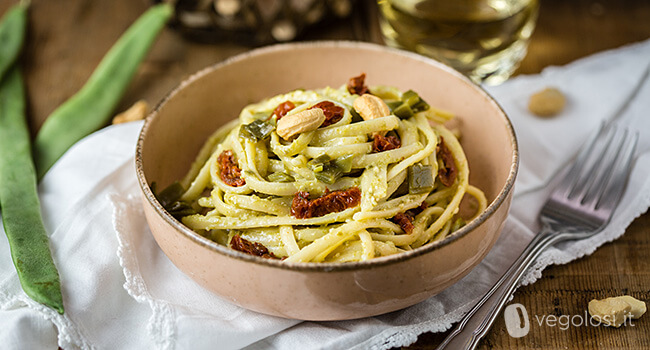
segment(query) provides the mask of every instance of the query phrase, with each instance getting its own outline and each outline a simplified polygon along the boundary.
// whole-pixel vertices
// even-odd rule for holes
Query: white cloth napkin
[[[642,89],[617,122],[628,125],[640,132],[638,156],[623,200],[607,229],[595,237],[547,251],[525,277],[524,283],[533,283],[547,265],[565,263],[592,252],[604,243],[618,238],[635,218],[646,211],[650,205],[650,81],[639,83],[650,62],[650,45],[648,41],[595,55],[562,67],[551,67],[534,76],[521,76],[488,90],[504,108],[513,122],[520,144],[521,164],[510,215],[500,238],[485,260],[465,278],[440,294],[405,310],[367,319],[337,322],[302,322],[261,315],[232,305],[206,291],[176,269],[157,246],[148,229],[141,207],[133,160],[134,148],[141,122],[109,127],[79,142],[48,173],[40,186],[44,218],[51,239],[54,258],[61,274],[66,312],[63,316],[30,300],[22,291],[12,265],[7,240],[0,237],[0,343],[8,349],[52,348],[141,349],[230,349],[247,347],[251,349],[331,349],[368,348],[383,349],[411,344],[421,332],[447,330],[490,287],[535,234],[537,214],[548,191],[548,183],[603,120],[610,119],[638,86]],[[526,106],[530,94],[548,86],[556,86],[568,96],[568,104],[562,114],[552,119],[540,119],[529,114]]]

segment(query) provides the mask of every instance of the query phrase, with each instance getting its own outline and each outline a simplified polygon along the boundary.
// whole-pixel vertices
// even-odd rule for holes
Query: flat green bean
[[[0,206],[2,210],[2,221],[9,243],[12,257],[22,288],[29,297],[62,313],[64,312],[59,276],[51,255],[48,236],[43,224],[36,184],[35,168],[31,157],[30,138],[25,115],[25,99],[23,83],[19,69],[15,64],[7,73],[0,83]]]
[[[42,178],[49,168],[75,143],[89,134],[106,125],[125,91],[136,72],[139,65],[146,55],[159,33],[173,13],[173,6],[167,3],[152,6],[136,20],[107,53],[86,83],[78,92],[54,111],[46,120],[37,134],[34,145],[34,159],[36,166],[38,178]]]
[[[25,1],[15,5],[8,10],[0,21],[0,80],[4,75],[10,69],[20,54],[24,40],[27,20],[27,13],[28,5]]]

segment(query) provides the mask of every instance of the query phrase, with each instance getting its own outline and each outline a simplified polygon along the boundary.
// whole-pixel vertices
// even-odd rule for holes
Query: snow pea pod
[[[23,83],[18,66],[14,65],[6,74],[0,83],[0,204],[4,229],[9,242],[12,257],[22,288],[29,297],[36,301],[52,308],[62,314],[64,310],[59,275],[51,255],[48,236],[43,224],[36,184],[36,174],[31,155],[30,138],[25,115],[25,99]]]
[[[173,6],[167,3],[161,3],[151,7],[134,22],[106,54],[84,86],[73,96],[56,109],[46,120],[37,134],[34,144],[34,157],[38,179],[42,178],[49,168],[77,141],[107,124],[114,110],[136,72],[139,65],[146,55],[159,33],[173,13]]]
[[[0,21],[0,78],[4,77],[5,73],[9,70],[19,55],[22,48],[25,35],[25,31],[27,20],[27,13],[28,5],[25,1],[12,6],[6,13]]]

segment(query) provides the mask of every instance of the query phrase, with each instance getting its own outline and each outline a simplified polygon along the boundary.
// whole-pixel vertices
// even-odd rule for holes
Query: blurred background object
[[[242,44],[254,46],[295,40],[309,27],[316,25],[347,18],[352,14],[355,1],[349,0],[167,0],[175,5],[176,13],[172,26],[176,28],[185,36],[191,39],[203,42],[213,42],[234,41]]]
[[[478,83],[499,84],[506,80],[515,70],[526,55],[528,43],[536,23],[539,6],[539,0],[378,0],[381,32],[387,45],[412,51],[431,57],[448,65],[465,74]]]

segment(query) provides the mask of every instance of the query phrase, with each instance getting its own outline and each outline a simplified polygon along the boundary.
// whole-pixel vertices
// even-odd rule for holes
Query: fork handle
[[[482,339],[490,328],[501,311],[510,298],[517,284],[525,272],[540,254],[548,247],[565,239],[565,235],[559,235],[547,228],[543,228],[533,239],[513,264],[496,283],[469,312],[437,348],[439,350],[446,348],[453,349],[475,349],[480,339]]]

